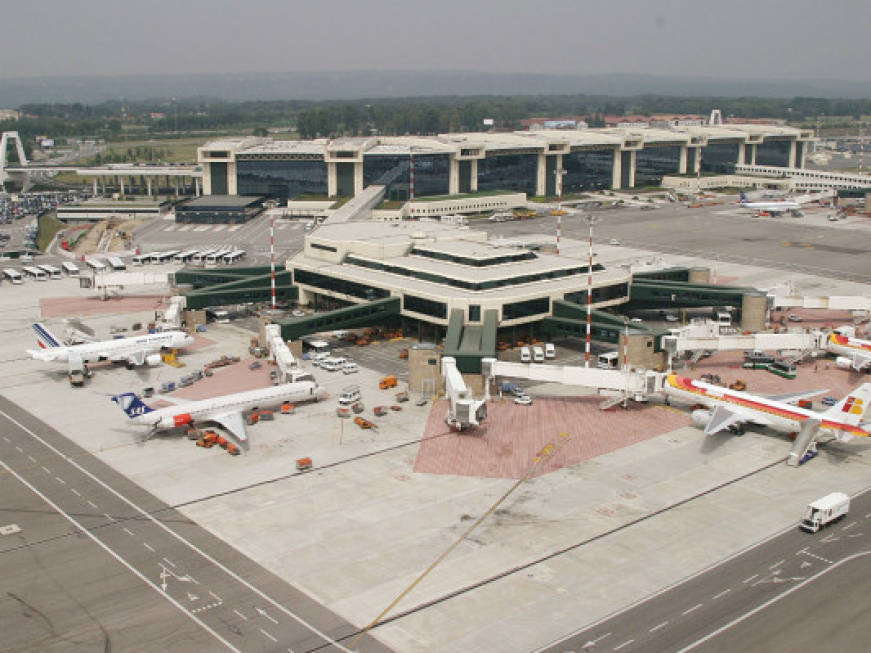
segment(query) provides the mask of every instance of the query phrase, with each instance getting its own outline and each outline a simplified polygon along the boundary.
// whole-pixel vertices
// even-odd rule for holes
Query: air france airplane
[[[132,392],[115,395],[111,399],[121,407],[134,424],[151,426],[150,433],[188,426],[203,422],[213,422],[219,424],[240,442],[245,442],[247,438],[242,413],[257,408],[262,409],[273,408],[285,403],[295,403],[313,400],[318,401],[326,397],[326,391],[311,380],[285,384],[193,401],[183,400],[175,397],[161,396],[161,399],[177,405],[153,409]]]
[[[81,370],[84,363],[106,360],[125,363],[128,369],[145,364],[152,366],[160,365],[161,359],[159,353],[162,348],[183,348],[195,342],[193,337],[181,331],[165,331],[157,333],[65,346],[41,322],[33,325],[40,350],[26,350],[32,359],[50,362],[67,362],[71,371]]]
[[[862,384],[837,404],[824,412],[819,412],[802,408],[788,402],[820,393],[816,392],[801,393],[771,398],[734,390],[672,374],[665,379],[664,392],[669,397],[686,403],[704,405],[704,409],[693,410],[692,421],[707,434],[713,434],[728,428],[741,433],[746,423],[769,427],[780,432],[796,433],[806,426],[812,427],[814,440],[822,432],[842,441],[847,441],[854,437],[868,437],[871,433],[871,421],[862,421],[871,417],[868,413],[868,408],[871,403],[871,383]]]

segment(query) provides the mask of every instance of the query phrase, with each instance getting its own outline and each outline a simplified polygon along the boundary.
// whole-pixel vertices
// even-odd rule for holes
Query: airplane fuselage
[[[834,333],[831,333],[826,344],[826,348],[829,352],[846,356],[858,355],[871,358],[871,341],[864,340]]]
[[[190,336],[179,331],[168,331],[164,332],[69,346],[53,347],[35,350],[34,357],[42,360],[64,362],[68,361],[71,354],[76,354],[84,362],[94,362],[111,359],[116,355],[124,355],[129,352],[138,351],[154,352],[164,348],[181,347],[190,342]]]

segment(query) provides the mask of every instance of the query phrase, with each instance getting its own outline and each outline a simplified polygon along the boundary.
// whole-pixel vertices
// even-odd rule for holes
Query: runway
[[[74,646],[87,650],[149,650],[314,651],[348,651],[341,641],[357,632],[353,626],[223,543],[5,398],[0,396],[0,489],[4,497],[0,520],[0,556],[1,587],[0,612],[4,634],[3,647],[67,650]],[[387,651],[378,641],[369,636],[360,643],[359,651]]]

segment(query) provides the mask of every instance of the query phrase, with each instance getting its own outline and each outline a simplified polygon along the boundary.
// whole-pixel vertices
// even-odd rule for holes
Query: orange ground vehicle
[[[400,359],[407,359],[409,355],[409,348],[405,348],[400,351],[399,356]]]
[[[398,381],[396,375],[390,375],[382,378],[379,383],[379,388],[383,390],[395,387],[398,385]]]
[[[354,422],[363,429],[370,429],[375,428],[374,423],[364,418],[358,416],[354,418]]]

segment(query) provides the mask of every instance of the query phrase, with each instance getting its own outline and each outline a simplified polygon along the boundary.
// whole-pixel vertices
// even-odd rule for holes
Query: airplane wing
[[[209,419],[216,422],[222,426],[240,442],[247,442],[247,435],[241,412],[232,411],[213,415]]]
[[[739,407],[735,407],[727,408],[723,406],[717,406],[712,413],[707,425],[704,430],[705,434],[710,435],[721,431],[733,425],[745,423],[751,423],[764,426],[768,426],[771,422],[761,413],[757,411],[745,410]]]
[[[126,348],[112,352],[110,359],[114,362],[128,362],[136,366],[140,366],[144,364],[148,351],[142,348]]]
[[[787,403],[797,403],[799,400],[808,398],[828,392],[828,389],[822,389],[818,390],[806,391],[798,393],[789,393],[781,395],[760,395],[763,397],[772,400]]]
[[[867,368],[871,367],[871,354],[863,352],[858,352],[853,355],[852,360],[852,367],[857,371],[862,371]]]

